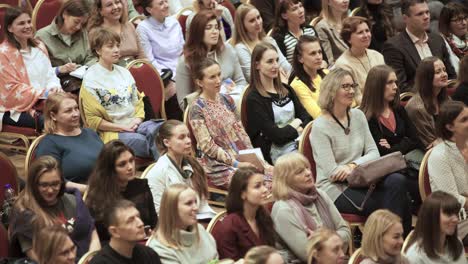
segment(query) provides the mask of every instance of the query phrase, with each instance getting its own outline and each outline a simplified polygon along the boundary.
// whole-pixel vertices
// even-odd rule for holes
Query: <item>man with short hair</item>
[[[386,64],[390,66],[396,71],[398,86],[401,92],[410,91],[414,84],[414,79],[417,67],[423,58],[434,56],[438,57],[444,62],[449,79],[456,79],[456,74],[454,69],[449,60],[449,54],[443,39],[439,34],[431,33],[427,33],[430,26],[430,14],[428,5],[425,0],[401,0],[401,9],[403,16],[403,20],[406,26],[404,31],[388,40],[384,45],[382,51]]]
[[[133,203],[127,200],[119,200],[104,213],[104,223],[108,230],[111,237],[109,244],[104,246],[90,262],[90,264],[103,264],[118,263],[129,264],[133,263],[137,264],[161,264],[159,256],[155,251],[150,248],[140,244],[137,242],[144,240],[146,236],[143,223],[140,217],[139,211],[135,207]]]

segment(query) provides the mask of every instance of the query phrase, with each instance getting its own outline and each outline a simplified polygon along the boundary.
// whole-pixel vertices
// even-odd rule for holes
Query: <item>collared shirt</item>
[[[90,52],[86,30],[81,30],[72,35],[67,39],[64,34],[60,33],[59,29],[55,22],[53,22],[46,27],[39,30],[36,35],[46,45],[52,66],[56,67],[71,62],[69,61],[82,65],[94,63],[96,61]]]
[[[176,72],[176,68],[179,56],[181,56],[184,44],[184,40],[181,26],[174,17],[167,17],[162,24],[153,18],[149,17],[141,22],[137,28],[137,32],[144,51],[147,57],[159,72],[160,74],[162,69],[168,69],[172,70],[174,79]]]
[[[415,46],[422,61],[425,58],[432,56],[432,53],[429,46],[427,42],[428,41],[428,37],[426,33],[424,33],[424,35],[423,39],[420,39],[414,35],[406,28],[406,31],[409,36],[411,40]]]

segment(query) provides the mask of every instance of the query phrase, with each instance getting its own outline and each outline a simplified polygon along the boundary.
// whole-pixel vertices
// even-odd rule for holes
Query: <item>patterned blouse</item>
[[[227,188],[232,177],[236,169],[231,165],[236,158],[236,156],[240,150],[253,148],[250,140],[240,120],[236,115],[236,108],[233,99],[228,95],[218,94],[216,101],[211,101],[200,97],[191,104],[189,111],[189,118],[192,129],[197,142],[197,148],[199,151],[198,160],[205,170],[211,183],[216,186]]]

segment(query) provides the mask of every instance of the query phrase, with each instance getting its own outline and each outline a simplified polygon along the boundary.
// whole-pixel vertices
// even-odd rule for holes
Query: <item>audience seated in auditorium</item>
[[[200,62],[193,71],[193,78],[196,84],[201,90],[199,97],[189,106],[189,121],[192,128],[194,136],[197,141],[197,148],[201,153],[198,158],[204,169],[208,177],[210,184],[220,188],[227,189],[233,175],[237,168],[250,167],[254,167],[253,163],[237,161],[237,156],[240,150],[251,149],[253,148],[249,137],[245,131],[239,118],[236,113],[236,108],[233,100],[230,96],[219,93],[219,88],[221,81],[221,69],[218,63],[214,59],[207,58]],[[271,166],[264,165],[270,168],[271,172]]]
[[[421,203],[418,184],[418,171],[423,158],[425,149],[418,137],[413,123],[409,118],[407,113],[404,107],[400,105],[399,94],[398,88],[396,84],[396,75],[393,69],[385,64],[373,67],[369,72],[364,89],[363,99],[360,108],[364,113],[368,121],[369,128],[373,138],[381,156],[389,154],[398,151],[405,155],[406,159],[411,166],[406,169],[407,183],[408,190],[414,202],[413,205],[416,209]]]
[[[184,103],[184,99],[187,95],[196,91],[196,86],[193,81],[192,75],[196,65],[206,58],[211,58],[217,61],[221,68],[221,80],[223,83],[223,88],[220,92],[235,96],[235,100],[239,98],[243,88],[247,83],[243,75],[235,49],[229,43],[224,43],[220,35],[220,30],[221,25],[213,11],[201,11],[194,17],[192,25],[184,47],[184,55],[179,58],[176,70],[176,80],[177,96],[179,103],[183,108],[187,107],[190,102]]]
[[[219,258],[216,249],[216,243],[213,237],[204,229],[202,225],[197,223],[196,212],[198,211],[197,196],[196,192],[187,185],[178,183],[170,186],[164,191],[161,201],[160,216],[161,214],[160,222],[157,230],[153,233],[153,237],[148,246],[158,253],[163,264],[190,263],[208,263]]]
[[[316,119],[321,114],[321,110],[317,103],[320,91],[320,87],[322,80],[329,71],[325,69],[322,69],[323,55],[320,45],[320,40],[316,37],[305,35],[300,37],[295,48],[292,64],[293,66],[293,76],[292,82],[290,84],[304,108],[312,118]]]
[[[74,243],[70,238],[68,232],[64,227],[58,226],[52,226],[41,229],[37,232],[34,237],[33,242],[33,249],[37,256],[37,264],[45,264],[49,263],[60,264],[76,264],[76,259],[77,247]]]
[[[158,219],[154,205],[151,192],[146,179],[142,179],[136,178],[135,171],[135,157],[132,149],[119,140],[114,140],[106,143],[98,157],[94,170],[89,179],[87,195],[85,198],[85,202],[96,221],[96,227],[101,241],[107,242],[110,238],[108,231],[108,225],[106,225],[105,210],[110,207],[112,203],[121,198],[132,201],[139,212],[141,219],[145,225],[152,229],[156,226]]]
[[[10,221],[9,230],[10,246],[15,254],[19,250],[33,260],[38,260],[38,255],[34,250],[33,245],[34,233],[46,227],[56,225],[64,227],[77,248],[76,254],[78,259],[87,252],[100,249],[100,244],[98,235],[95,228],[94,221],[82,200],[80,192],[76,189],[69,189],[65,190],[65,181],[60,172],[59,162],[50,156],[42,156],[34,161],[29,169],[25,188],[19,194],[15,202]]]
[[[273,28],[275,20],[275,15],[277,7],[279,4],[279,0],[250,0],[249,3],[256,7],[258,9],[263,21],[263,28],[265,32],[269,32]]]
[[[105,226],[111,236],[109,244],[106,245],[91,259],[90,264],[108,264],[123,263],[158,264],[162,263],[157,252],[141,244],[140,241],[144,240],[146,235],[144,225],[139,212],[133,202],[126,200],[118,200],[112,202],[109,206],[105,208],[104,219]]]
[[[368,218],[365,224],[362,239],[362,256],[363,260],[359,264],[373,264],[384,263],[409,264],[409,261],[402,255],[401,250],[404,241],[403,230],[400,217],[389,211],[384,209],[380,209],[373,212]]]
[[[216,241],[218,252],[221,259],[230,258],[236,261],[243,258],[247,251],[256,246],[264,245],[275,246],[275,232],[272,220],[267,210],[263,207],[268,201],[270,193],[265,184],[263,175],[251,169],[238,169],[234,175],[231,181],[226,202],[227,215],[213,229],[212,234]]]
[[[95,0],[88,23],[88,28],[90,35],[93,34],[93,31],[98,31],[103,28],[116,33],[120,38],[120,54],[116,63],[121,66],[125,66],[131,61],[135,59],[146,59],[145,53],[138,38],[134,25],[128,21],[127,6],[121,2],[124,0]],[[92,40],[90,40],[90,44],[92,44]]]
[[[363,188],[349,187],[346,181],[347,177],[351,174],[355,167],[366,162],[378,159],[380,155],[369,128],[366,117],[362,111],[354,108],[350,108],[354,99],[357,86],[350,72],[342,69],[334,69],[323,80],[319,97],[319,105],[322,110],[322,115],[315,120],[310,137],[314,157],[317,167],[317,185],[319,189],[327,193],[338,209],[342,213],[354,214],[367,216],[377,209],[382,208],[387,208],[401,217],[403,221],[403,226],[406,234],[410,231],[411,221],[410,203],[407,194],[406,177],[399,173],[391,173],[378,182],[374,191],[368,194],[369,188]]]
[[[449,59],[449,54],[442,37],[438,34],[425,32],[429,29],[430,17],[428,3],[424,0],[402,0],[401,6],[401,10],[406,27],[404,31],[393,37],[384,43],[382,53],[385,59],[386,64],[392,67],[395,71],[397,75],[397,82],[398,86],[402,92],[412,91],[415,81],[416,70],[418,66],[423,59],[431,56],[435,56],[441,59],[446,68],[449,79],[456,78],[456,73]]]
[[[313,27],[305,24],[305,14],[303,4],[300,0],[285,0],[279,2],[276,12],[276,16],[272,35],[279,47],[281,52],[291,64],[293,57],[294,49],[300,36],[304,35],[317,36],[317,33]]]
[[[349,1],[343,0],[321,0],[322,4],[322,11],[320,15],[321,17],[320,21],[316,24],[316,29],[324,51],[324,56],[328,62],[329,66],[332,66],[338,58],[348,47],[345,41],[341,38],[340,33],[343,27],[343,20],[347,17],[349,4]]]
[[[359,103],[363,91],[367,76],[371,68],[375,66],[385,64],[383,56],[377,51],[368,48],[371,41],[370,23],[367,19],[357,16],[353,16],[344,19],[342,29],[340,33],[341,38],[346,42],[349,48],[342,53],[335,63],[335,67],[342,68],[352,73],[353,76],[359,86],[356,92],[361,94],[357,94]]]
[[[154,143],[154,133],[161,123],[152,120],[144,121],[145,117],[143,98],[139,93],[136,86],[135,81],[130,72],[126,68],[113,64],[118,62],[120,38],[116,32],[101,28],[94,30],[90,37],[90,43],[92,51],[99,59],[97,63],[91,66],[87,71],[83,80],[83,87],[80,91],[80,96],[82,100],[83,111],[85,116],[86,125],[99,133],[104,143],[114,139],[120,139],[132,149],[138,157],[152,157],[156,160],[159,156]]]
[[[198,196],[199,204],[199,211],[197,214],[197,219],[204,219],[211,218],[215,215],[214,211],[210,208],[207,202],[208,196],[207,179],[203,169],[196,159],[191,155],[192,149],[192,144],[189,131],[185,124],[176,120],[167,120],[160,128],[156,137],[156,143],[161,154],[163,154],[157,161],[155,165],[150,169],[147,175],[148,183],[151,190],[156,211],[159,212],[161,204],[161,198],[166,188],[175,183],[185,183],[195,190]]]
[[[360,6],[358,10],[355,15],[367,18],[370,23],[370,27],[372,35],[372,39],[369,48],[377,51],[381,53],[384,42],[388,39],[394,36],[397,32],[396,23],[394,23],[394,17],[393,10],[385,1],[381,0],[361,0]]]
[[[171,80],[164,80],[165,88],[165,108],[168,118],[174,118],[181,119],[182,113],[178,104],[176,95],[175,80],[177,62],[179,57],[182,53],[185,40],[183,34],[181,26],[175,17],[169,15],[169,5],[168,0],[142,0],[141,5],[147,18],[138,25],[137,31],[141,44],[146,56],[162,77],[168,71],[172,72]]]
[[[52,65],[55,69],[56,75],[60,78],[62,87],[66,92],[78,92],[81,86],[81,79],[71,76],[70,73],[83,65],[95,63],[92,54],[89,49],[88,36],[85,26],[90,10],[85,0],[71,0],[63,3],[54,20],[50,25],[39,30],[36,35],[46,46]]]
[[[459,63],[462,58],[468,56],[468,7],[456,2],[452,2],[444,6],[441,12],[439,22],[439,31],[445,41],[446,46],[450,56],[450,61],[455,70],[456,73],[459,73]]]
[[[266,36],[262,26],[263,22],[259,12],[255,7],[249,4],[243,4],[237,8],[235,21],[236,29],[233,35],[232,43],[235,47],[244,76],[246,80],[250,80],[251,54],[256,45],[262,41],[270,42],[279,51],[279,48],[275,40],[269,36]],[[281,68],[281,72],[284,77],[288,76],[291,70],[291,66],[282,53],[279,52],[279,62]]]
[[[49,94],[62,90],[60,85],[60,81],[55,74],[54,70],[47,55],[47,50],[43,43],[33,38],[33,31],[30,14],[18,8],[7,8],[5,15],[4,26],[5,39],[0,45],[0,63],[1,67],[0,71],[2,75],[0,79],[0,118],[3,124],[23,127],[36,128],[38,131],[43,129],[43,119],[40,113],[35,109],[38,109],[38,102]]]
[[[276,200],[273,206],[271,216],[275,225],[275,228],[282,242],[282,246],[286,249],[288,264],[292,259],[301,262],[306,262],[308,258],[306,246],[309,237],[315,233],[322,227],[336,231],[345,248],[352,239],[351,232],[347,223],[342,217],[330,198],[326,193],[316,188],[315,183],[308,160],[302,154],[296,153],[292,153],[283,156],[278,159],[274,169],[273,195]]]
[[[277,250],[273,247],[263,245],[265,246],[259,246],[251,248],[247,253],[244,258],[244,260],[243,264],[285,264],[285,263],[282,257]]]
[[[468,105],[468,56],[464,56],[461,60],[460,62],[459,73],[457,81],[457,87],[454,94],[452,95],[452,99],[454,100],[461,101],[465,103],[465,105]]]
[[[256,46],[252,54],[251,79],[250,87],[246,98],[247,116],[247,132],[252,142],[254,147],[261,148],[263,155],[267,161],[274,163],[282,155],[297,150],[297,139],[301,134],[303,129],[311,120],[311,118],[298,99],[291,87],[281,82],[278,60],[278,52],[274,46],[266,42],[262,42]]]
[[[193,0],[193,7],[195,11],[190,14],[187,18],[186,23],[186,38],[193,32],[189,30],[194,17],[197,13],[203,11],[203,10],[210,11],[216,14],[217,19],[219,22],[219,26],[221,38],[224,41],[230,39],[234,31],[235,31],[234,20],[228,8],[227,8],[221,4],[220,5],[220,1],[214,0]],[[197,38],[201,36],[196,35]],[[225,1],[231,1],[227,0]]]
[[[339,235],[335,231],[325,228],[321,228],[309,236],[309,241],[307,245],[308,264],[345,264],[345,254],[343,250],[344,245],[342,240]]]
[[[441,105],[440,114],[436,123],[436,130],[437,136],[443,141],[433,148],[428,160],[428,170],[430,183],[432,191],[440,190],[448,193],[452,195],[457,199],[461,206],[468,210],[468,140],[468,107],[461,102],[455,101],[449,101]]]
[[[79,189],[82,194],[87,188],[87,181],[95,164],[98,155],[102,148],[103,144],[97,133],[89,128],[80,128],[80,114],[75,97],[69,93],[60,92],[50,95],[46,101],[44,109],[45,125],[45,136],[40,142],[34,154],[37,157],[48,155],[52,156],[59,162],[62,173],[66,181],[66,187]]]
[[[426,149],[429,149],[436,145],[438,142],[435,132],[435,123],[438,117],[441,104],[449,99],[447,93],[448,76],[443,62],[436,57],[429,57],[421,61],[416,71],[415,84],[415,89],[416,93],[408,102],[406,106],[406,110],[410,119],[415,126],[418,136],[418,137]]]
[[[464,264],[468,263],[464,253],[464,248],[462,243],[457,236],[457,227],[459,212],[461,207],[456,198],[449,194],[441,191],[436,191],[431,194],[423,203],[418,215],[418,219],[415,228],[414,233],[409,242],[409,247],[406,253],[407,258],[411,264],[434,264],[439,263]]]

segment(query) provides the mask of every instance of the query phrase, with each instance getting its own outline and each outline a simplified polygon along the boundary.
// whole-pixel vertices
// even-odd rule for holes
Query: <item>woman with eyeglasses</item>
[[[74,264],[76,260],[77,247],[74,243],[70,238],[67,231],[63,227],[57,226],[50,226],[52,227],[47,227],[38,231],[34,237],[33,244],[34,252],[38,253],[37,254],[37,264]]]
[[[52,65],[55,69],[56,75],[60,78],[63,90],[67,92],[77,92],[81,86],[81,80],[69,74],[82,65],[87,65],[97,62],[89,49],[87,30],[84,28],[87,21],[90,10],[86,0],[71,0],[63,3],[54,21],[46,27],[39,30],[36,35],[46,46]]]
[[[38,261],[38,253],[33,246],[33,234],[38,230],[52,226],[61,226],[65,228],[76,247],[76,255],[79,258],[89,251],[100,250],[100,244],[99,238],[95,228],[94,221],[83,201],[80,193],[78,189],[65,189],[65,182],[60,170],[59,164],[56,159],[50,156],[43,156],[36,159],[31,165],[29,169],[26,185],[24,190],[20,192],[17,199],[14,204],[9,229],[10,246],[13,250],[13,254],[25,254],[28,258]]]
[[[324,79],[321,85],[321,90],[318,103],[322,110],[322,115],[314,121],[312,132],[309,137],[313,148],[313,155],[316,162],[317,176],[317,185],[321,191],[325,191],[332,200],[340,213],[346,213],[367,216],[377,209],[384,208],[388,209],[401,217],[406,235],[410,231],[411,221],[410,201],[407,196],[407,185],[405,177],[398,173],[391,173],[383,178],[372,192],[368,193],[369,188],[357,188],[348,186],[347,179],[358,165],[378,159],[380,155],[370,131],[366,117],[362,111],[351,107],[354,99],[357,85],[350,72],[339,68],[330,72]]]
[[[439,19],[439,31],[445,41],[450,57],[450,61],[456,72],[459,72],[459,62],[463,57],[468,55],[468,6],[455,2],[451,2],[444,6],[441,11]]]

